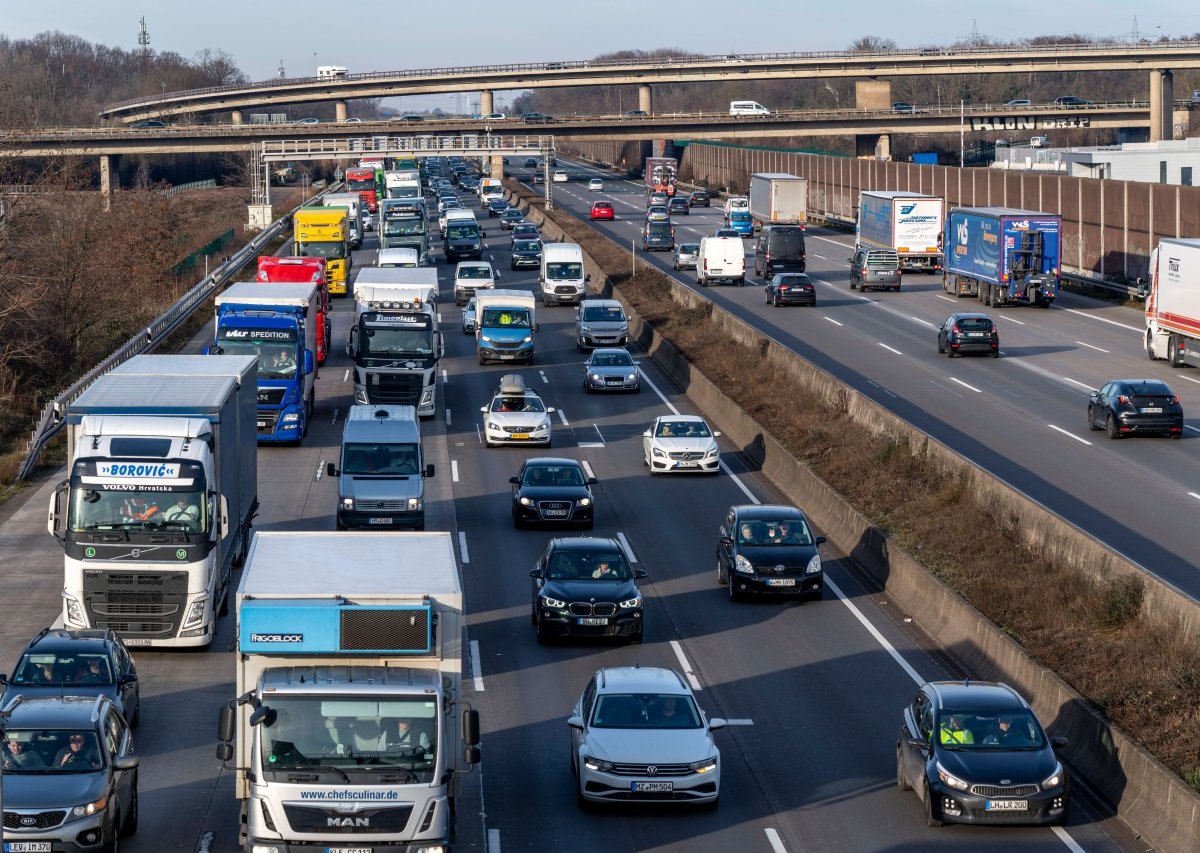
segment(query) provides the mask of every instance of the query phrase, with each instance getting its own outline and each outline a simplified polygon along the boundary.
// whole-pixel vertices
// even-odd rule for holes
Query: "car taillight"
[[[1176,395],[1172,395],[1169,400],[1170,403],[1175,404],[1180,404],[1180,398]]]
[[[957,325],[958,324],[956,324],[952,326],[951,333],[955,334],[959,334],[959,329]]]
[[[1131,398],[1125,395],[1120,395],[1118,398],[1118,402],[1124,405],[1131,405]]]

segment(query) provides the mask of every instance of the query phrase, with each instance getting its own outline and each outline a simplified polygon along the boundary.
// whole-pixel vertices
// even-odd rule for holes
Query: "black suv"
[[[648,575],[644,570],[632,570],[622,547],[614,538],[554,538],[530,574],[533,584],[531,619],[537,630],[538,643],[545,643],[556,637],[616,637],[640,643],[643,636],[643,600],[635,581]]]
[[[574,523],[591,530],[594,523],[594,500],[590,487],[598,481],[586,473],[578,461],[566,458],[540,457],[526,460],[517,476],[510,478],[512,489],[512,517],[514,527],[520,528],[528,524],[547,523]]]
[[[45,628],[29,641],[10,677],[0,674],[0,684],[5,687],[0,707],[20,693],[27,699],[34,697],[72,695],[90,697],[105,696],[113,701],[130,727],[137,727],[140,720],[140,689],[135,665],[128,649],[118,636],[110,630],[70,630]]]
[[[522,266],[540,267],[542,256],[542,245],[539,239],[519,240],[513,242],[511,250],[510,269],[515,270]]]
[[[690,207],[696,207],[701,206],[709,208],[711,204],[709,195],[706,191],[701,190],[693,191],[688,197],[688,203]]]
[[[106,696],[14,697],[3,706],[8,718],[3,745],[5,850],[106,851],[117,850],[118,836],[133,835],[138,825],[137,769],[140,762],[134,751],[132,734],[118,708]]]
[[[729,508],[718,533],[717,556],[717,582],[727,586],[730,600],[738,600],[750,594],[782,594],[820,599],[823,593],[823,566],[819,548],[827,537],[814,535],[803,513],[798,508],[782,505],[736,505]]]

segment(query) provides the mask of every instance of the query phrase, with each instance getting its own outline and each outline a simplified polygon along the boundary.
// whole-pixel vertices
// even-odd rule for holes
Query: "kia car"
[[[940,326],[938,332],[938,354],[946,353],[951,359],[957,355],[973,352],[998,358],[1000,354],[998,332],[995,323],[984,313],[957,313],[949,316]]]
[[[643,599],[635,581],[647,576],[645,570],[633,570],[618,540],[607,538],[575,537],[552,539],[530,574],[532,581],[532,604],[531,617],[539,643],[566,637],[599,638],[618,638],[639,643],[643,637]]]
[[[764,289],[765,302],[777,307],[785,305],[801,305],[816,306],[816,298],[815,287],[808,275],[804,273],[779,273],[772,277]]]
[[[594,350],[584,365],[583,385],[585,392],[602,391],[625,391],[638,392],[640,388],[640,375],[638,366],[630,353],[622,348],[604,348]]]
[[[565,458],[538,457],[526,460],[517,475],[509,479],[512,489],[512,519],[514,528],[540,524],[576,524],[590,530],[594,523],[594,500],[590,486],[597,484],[596,478],[587,474],[578,461]]]
[[[1126,379],[1107,382],[1098,390],[1090,393],[1088,407],[1088,425],[1091,430],[1105,429],[1110,439],[1119,439],[1127,435],[1152,433],[1166,435],[1178,439],[1182,437],[1184,416],[1179,398],[1163,381],[1150,379]]]
[[[643,434],[643,464],[649,468],[652,474],[671,472],[690,472],[715,474],[719,472],[720,454],[716,440],[722,433],[711,431],[703,418],[695,415],[672,415],[658,417]]]
[[[718,585],[726,585],[731,602],[759,593],[820,599],[823,593],[823,565],[819,548],[827,539],[813,533],[804,514],[797,507],[778,505],[736,505],[728,510],[719,530],[716,553]]]
[[[590,211],[590,219],[594,221],[597,220],[616,220],[613,203],[606,201],[598,201],[592,204]]]

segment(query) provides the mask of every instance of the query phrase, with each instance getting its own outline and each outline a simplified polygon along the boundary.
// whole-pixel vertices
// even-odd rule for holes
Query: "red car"
[[[598,201],[592,204],[590,215],[590,220],[615,220],[615,211],[611,202],[603,201]]]

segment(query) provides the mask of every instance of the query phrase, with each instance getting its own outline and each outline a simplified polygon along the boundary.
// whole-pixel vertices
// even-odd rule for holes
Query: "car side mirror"
[[[336,467],[335,463],[329,462],[326,466],[326,475],[330,477],[337,477],[340,473]]]
[[[908,738],[907,743],[910,747],[924,751],[929,748],[928,742],[922,738]]]
[[[708,728],[711,732],[725,728],[728,724],[726,719],[722,718],[711,718],[708,724]]]
[[[500,270],[499,272],[498,270],[494,272],[494,279],[496,280],[500,280],[502,276],[501,275]]]
[[[488,410],[486,406],[482,406],[484,407],[480,407],[480,412],[485,414]]]
[[[823,544],[827,542],[827,537],[823,536],[816,536],[815,539],[815,545],[819,545]]]
[[[633,574],[635,579],[642,579],[648,577],[648,572],[643,569],[636,569]]]
[[[722,437],[722,432],[720,431],[714,431],[713,433],[713,437],[716,438]]]
[[[423,476],[426,478],[434,478],[435,474],[435,465],[432,463],[428,463],[425,467]]]
[[[579,716],[572,716],[567,719],[566,724],[571,728],[582,731],[584,727],[583,719]]]
[[[6,674],[0,673],[0,685],[8,685],[8,677]]]
[[[552,407],[547,407],[546,411],[548,415],[549,414],[553,414],[557,412],[556,408]]]
[[[1070,742],[1069,738],[1062,736],[1056,736],[1051,738],[1051,743],[1054,749],[1059,749],[1068,746]]]
[[[542,577],[542,570],[539,568],[534,568],[529,573],[529,577],[537,579]]]
[[[719,543],[723,545],[730,546],[733,544],[733,539],[729,536],[720,536],[719,539]]]
[[[535,322],[533,325],[533,331],[536,332],[540,331],[540,324]]]
[[[647,430],[642,433],[643,437],[651,437],[651,430]]]
[[[136,674],[130,673],[126,673],[119,678],[118,685],[122,686],[135,683],[138,681]]]
[[[846,259],[846,261],[849,265],[849,263],[853,263],[853,257],[851,257]]]
[[[127,771],[136,769],[140,763],[140,758],[135,755],[124,755],[116,758],[113,763],[114,769],[118,771]]]
[[[516,485],[520,485],[520,477],[514,476],[509,479],[510,484]]]
[[[599,484],[597,478],[593,477],[588,477],[586,481],[587,486]]]

